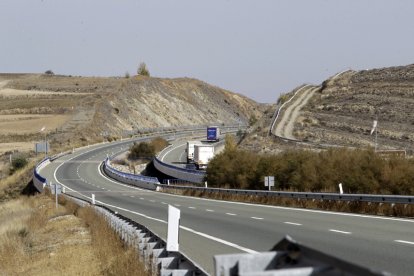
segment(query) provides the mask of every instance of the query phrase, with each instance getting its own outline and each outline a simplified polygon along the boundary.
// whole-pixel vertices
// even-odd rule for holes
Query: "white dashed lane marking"
[[[401,240],[394,240],[395,242],[400,243],[412,245],[414,245],[414,242]]]
[[[233,216],[238,216],[236,214],[230,213],[226,213],[226,215]]]
[[[283,222],[286,224],[300,226],[303,224],[291,222]]]
[[[329,229],[329,231],[342,234],[346,234],[349,235],[353,233],[351,232],[350,232],[339,230],[333,229]]]
[[[214,210],[208,209],[205,210],[208,212],[214,212]]]
[[[259,220],[263,220],[263,218],[257,217],[251,217],[252,219]]]
[[[191,207],[187,207],[190,209],[197,209],[195,207],[189,206]]]

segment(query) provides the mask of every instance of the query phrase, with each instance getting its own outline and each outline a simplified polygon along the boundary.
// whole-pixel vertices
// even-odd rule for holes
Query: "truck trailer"
[[[195,145],[202,145],[202,142],[200,141],[189,141],[188,140],[186,149],[187,157],[187,164],[194,162],[194,149]]]
[[[217,126],[210,126],[208,127],[207,128],[207,141],[211,142],[215,142],[219,141],[220,132],[220,128]]]
[[[205,170],[207,167],[209,161],[214,157],[215,149],[213,145],[195,145],[194,148],[194,162],[196,166],[197,169],[201,170]]]

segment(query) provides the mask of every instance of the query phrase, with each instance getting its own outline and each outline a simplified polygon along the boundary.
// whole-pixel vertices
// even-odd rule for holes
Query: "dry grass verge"
[[[144,265],[138,261],[138,256],[133,249],[125,247],[121,241],[101,217],[90,208],[80,208],[73,203],[64,199],[59,200],[61,204],[56,210],[54,201],[46,195],[43,194],[28,198],[21,198],[0,204],[0,219],[2,223],[0,227],[0,275],[146,275]]]
[[[32,179],[34,167],[39,162],[41,157],[34,159],[22,169],[18,170],[12,175],[0,180],[0,203],[7,201],[11,199],[15,199],[19,197],[24,189]]]
[[[190,190],[170,189],[165,189],[163,192],[182,195],[206,198],[229,201],[279,206],[292,207],[321,210],[354,213],[376,215],[402,217],[407,217],[414,218],[414,204],[399,204],[358,202],[346,201],[319,200],[305,199],[296,199],[276,197],[269,197],[250,195],[233,195],[214,192],[207,192]]]

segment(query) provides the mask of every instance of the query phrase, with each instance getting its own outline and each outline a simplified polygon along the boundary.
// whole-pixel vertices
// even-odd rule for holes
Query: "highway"
[[[67,187],[66,192],[76,196],[90,199],[91,194],[95,194],[98,202],[146,226],[163,238],[166,239],[167,204],[175,206],[181,210],[180,250],[209,272],[213,273],[213,256],[217,254],[248,252],[267,251],[287,234],[303,244],[344,259],[373,269],[387,271],[397,275],[411,275],[414,270],[414,220],[360,215],[301,209],[228,202],[172,195],[149,191],[123,185],[102,175],[98,167],[107,155],[125,149],[126,142],[119,144],[108,144],[85,148],[56,160],[41,171],[41,175],[54,182],[60,183]]]

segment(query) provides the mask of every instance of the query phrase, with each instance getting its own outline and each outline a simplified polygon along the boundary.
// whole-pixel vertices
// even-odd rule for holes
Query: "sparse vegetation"
[[[256,189],[264,189],[263,178],[270,175],[275,177],[275,190],[283,190],[319,192],[317,191],[336,192],[338,183],[343,183],[345,193],[364,193],[414,195],[414,160],[395,156],[385,159],[379,156],[372,150],[331,149],[326,151],[316,152],[301,150],[295,150],[287,151],[277,155],[260,155],[250,152],[236,149],[234,150],[226,150],[214,158],[210,163],[207,170],[207,180],[210,186],[217,187]]]
[[[249,121],[249,125],[252,126],[257,122],[257,118],[254,114],[250,117]]]
[[[282,104],[286,102],[289,98],[290,95],[288,94],[281,94],[278,99],[277,102],[277,104]]]
[[[141,76],[145,76],[149,77],[150,75],[150,73],[148,69],[146,64],[143,62],[141,62],[138,68],[137,73],[137,74]]]
[[[147,142],[135,143],[130,147],[128,158],[134,160],[142,158],[150,158],[154,157],[156,153],[160,151],[168,145],[168,143],[164,138],[158,137],[154,138],[151,142]]]
[[[54,72],[51,70],[47,70],[47,72],[46,70],[44,74],[49,75],[54,75]]]
[[[26,157],[22,156],[18,156],[12,159],[12,167],[11,172],[13,172],[13,173],[17,170],[24,168],[28,163],[28,161]]]
[[[125,246],[120,239],[110,228],[103,218],[90,208],[82,208],[64,198],[59,198],[59,209],[55,208],[54,201],[47,196],[43,194],[28,198],[22,198],[0,204],[0,218],[2,222],[0,229],[0,275],[7,275],[133,275],[147,275],[144,264],[139,261],[139,257],[135,249]]]

